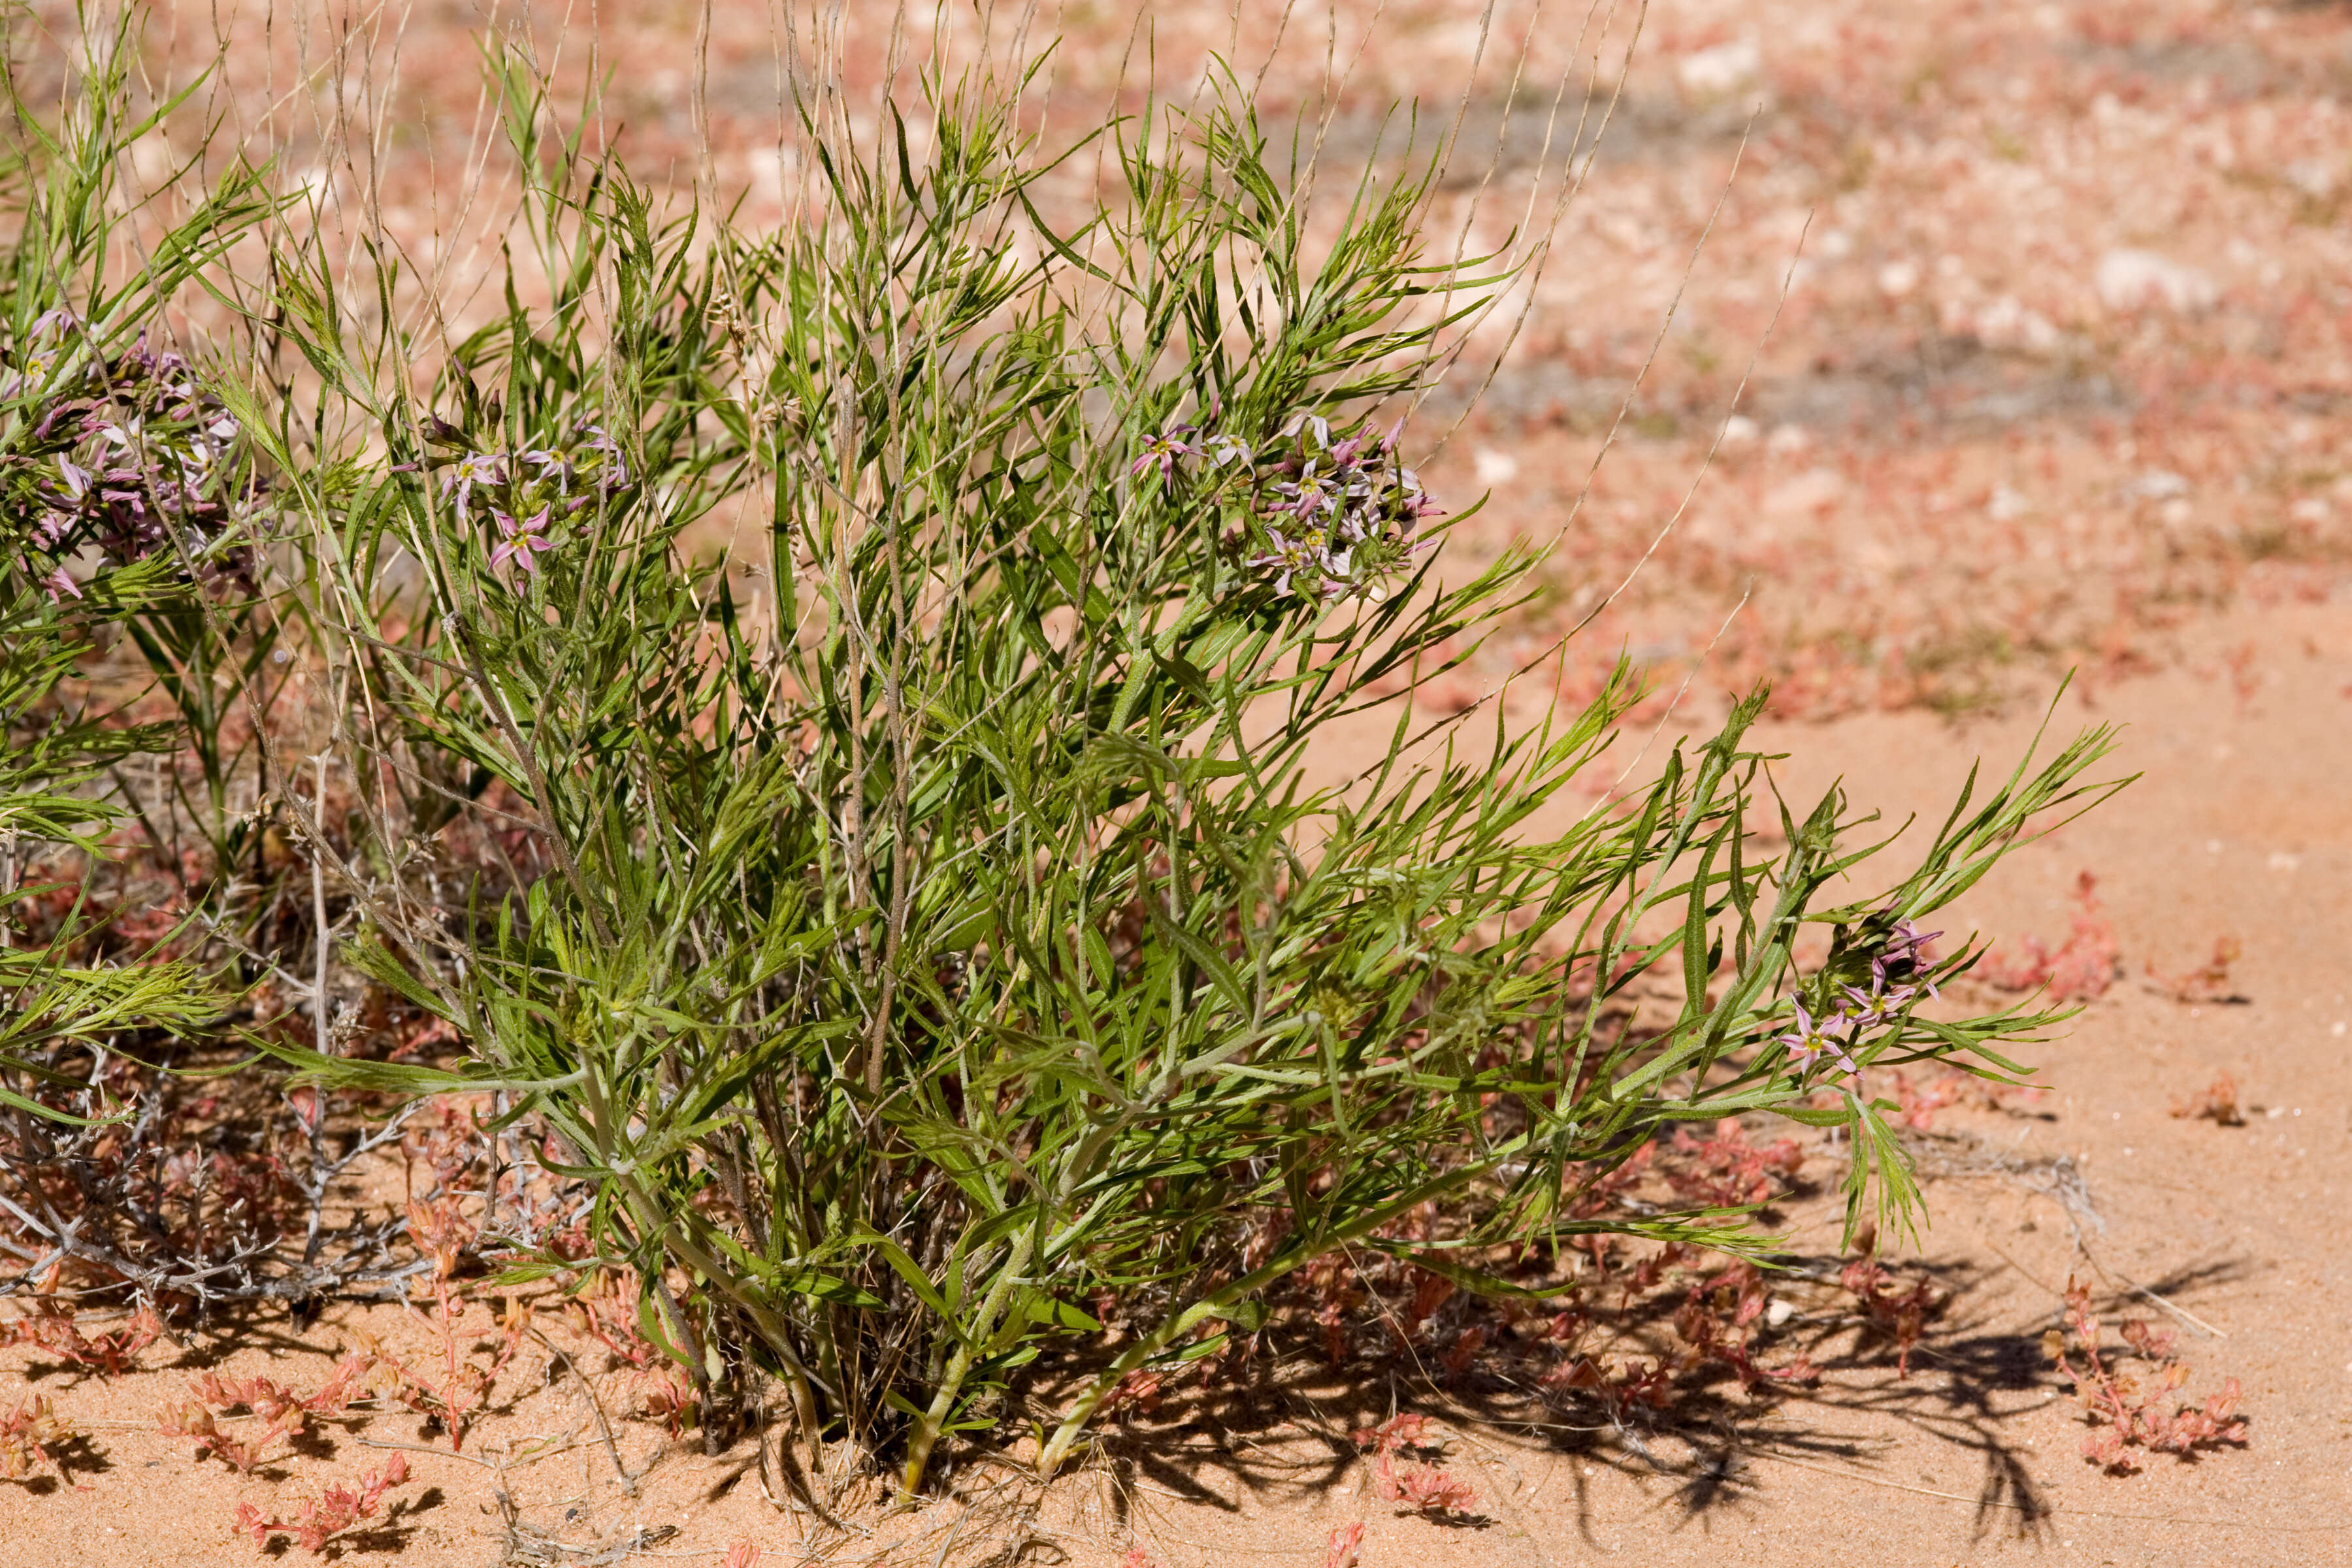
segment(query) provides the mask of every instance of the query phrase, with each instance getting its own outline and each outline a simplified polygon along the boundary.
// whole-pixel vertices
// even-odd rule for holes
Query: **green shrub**
[[[1502,282],[1423,252],[1436,157],[1409,157],[1323,207],[1237,95],[1110,129],[1123,189],[1076,231],[1053,232],[1031,196],[1046,158],[983,83],[932,95],[923,145],[894,119],[863,142],[812,110],[823,196],[799,227],[753,236],[700,213],[666,218],[619,167],[545,138],[549,106],[525,71],[494,58],[535,254],[495,321],[455,343],[430,395],[414,395],[414,344],[317,252],[286,248],[268,309],[327,390],[315,419],[267,389],[237,394],[302,555],[281,583],[350,701],[334,717],[365,840],[342,875],[365,920],[348,952],[374,978],[454,1022],[476,1064],[467,1074],[298,1055],[315,1077],[374,1089],[498,1088],[546,1129],[549,1163],[593,1184],[594,1256],[645,1282],[644,1326],[701,1379],[712,1425],[749,1366],[788,1384],[806,1436],[892,1456],[914,1489],[943,1433],[999,1424],[995,1397],[1050,1351],[1079,1386],[1040,1435],[1049,1474],[1122,1376],[1255,1327],[1284,1279],[1339,1248],[1377,1248],[1490,1293],[1486,1249],[1609,1228],[1752,1252],[1764,1242],[1739,1213],[1580,1216],[1578,1192],[1669,1124],[1761,1111],[1849,1132],[1849,1225],[1916,1199],[1867,1070],[1933,1058],[1999,1078],[2054,1014],[1931,1019],[1918,1005],[1975,954],[1931,958],[1916,931],[2042,820],[2083,803],[2103,731],[1959,802],[1909,872],[1862,899],[1817,907],[1872,854],[1837,794],[1758,826],[1757,692],[1709,739],[1675,751],[1622,808],[1564,809],[1639,692],[1624,669],[1586,710],[1514,731],[1495,706],[1433,723],[1409,693],[1464,661],[1528,590],[1539,552],[1517,546],[1457,582],[1400,416]],[[417,892],[439,832],[461,817],[525,833],[504,872],[436,901]],[[1351,714],[1391,720],[1369,767],[1341,777],[1326,751]],[[1106,1291],[1145,1326],[1113,1355],[1084,1356]],[[765,548],[722,559],[688,542],[750,509]],[[1680,1006],[1637,1012],[1626,989],[1646,975],[1680,983]],[[1423,1241],[1398,1222],[1435,1201],[1449,1221]],[[1794,958],[1806,926],[1829,938],[1818,964]]]
[[[130,722],[125,703],[100,693],[61,694],[107,637],[128,636],[158,660],[163,681],[185,703],[212,689],[195,666],[170,667],[164,643],[180,635],[194,647],[218,646],[203,630],[252,561],[251,475],[235,424],[182,357],[151,347],[147,333],[163,309],[269,212],[255,172],[237,166],[126,267],[123,253],[135,210],[118,181],[124,152],[174,105],[143,118],[128,115],[127,18],[110,34],[96,28],[94,55],[62,112],[45,123],[5,82],[16,133],[0,136],[0,497],[13,535],[0,563],[0,1104],[72,1121],[36,1090],[84,1084],[63,1068],[64,1054],[106,1046],[126,1033],[206,1024],[221,1011],[214,988],[185,961],[91,964],[74,961],[93,932],[79,895],[57,921],[28,920],[26,913],[64,885],[26,881],[61,851],[102,855],[101,839],[128,815],[95,781],[127,757],[187,745],[186,725]],[[57,927],[47,941],[26,944],[26,934],[43,922]]]

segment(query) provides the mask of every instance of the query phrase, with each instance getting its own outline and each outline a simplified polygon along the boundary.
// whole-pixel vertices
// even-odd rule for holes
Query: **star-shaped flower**
[[[1130,476],[1139,476],[1156,465],[1160,468],[1163,484],[1172,484],[1177,458],[1200,455],[1201,448],[1186,441],[1184,437],[1193,433],[1196,427],[1183,423],[1158,435],[1145,435],[1140,441],[1140,454],[1130,466]]]
[[[1796,1028],[1776,1039],[1786,1047],[1800,1070],[1809,1070],[1824,1054],[1832,1058],[1845,1072],[1858,1076],[1860,1069],[1851,1055],[1844,1037],[1851,1029],[1854,1021],[1843,1011],[1815,1022],[1801,999],[1791,998],[1790,1004],[1795,1016]]]
[[[552,549],[552,542],[543,533],[550,519],[550,510],[544,507],[538,512],[519,521],[504,511],[493,508],[491,515],[504,539],[491,553],[490,563],[494,569],[512,560],[524,573],[536,573],[536,554]]]
[[[506,480],[499,455],[488,453],[472,453],[461,459],[443,482],[444,499],[454,497],[456,510],[460,519],[466,515],[473,488],[478,484],[488,486],[502,484]]]

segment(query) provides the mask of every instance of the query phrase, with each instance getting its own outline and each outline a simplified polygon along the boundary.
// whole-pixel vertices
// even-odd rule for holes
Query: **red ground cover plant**
[[[89,1368],[110,1379],[130,1369],[140,1352],[164,1334],[164,1325],[152,1307],[140,1306],[121,1327],[87,1334],[76,1313],[47,1292],[32,1298],[32,1313],[0,1322],[0,1346],[21,1344],[35,1346],[75,1366]]]
[[[330,1543],[376,1515],[385,1492],[406,1482],[409,1469],[404,1456],[395,1453],[377,1470],[362,1474],[356,1488],[331,1484],[318,1499],[303,1500],[290,1521],[266,1514],[250,1502],[239,1503],[235,1521],[238,1532],[251,1535],[256,1546],[267,1552],[272,1536],[286,1536],[314,1555],[325,1555]]]
[[[1105,1415],[1122,1419],[1133,1413],[1148,1416],[1157,1413],[1161,1404],[1161,1392],[1171,1373],[1139,1368],[1126,1374],[1105,1401],[1102,1408]]]
[[[1718,1122],[1712,1133],[1702,1139],[1686,1127],[1675,1130],[1669,1152],[1673,1156],[1662,1168],[1662,1174],[1678,1197],[1696,1206],[1714,1208],[1748,1207],[1762,1204],[1782,1189],[1780,1183],[1801,1171],[1805,1157],[1794,1139],[1784,1138],[1761,1147],[1749,1143],[1743,1125],[1734,1118]]]
[[[697,1406],[698,1397],[690,1378],[638,1331],[635,1304],[639,1295],[633,1271],[609,1267],[596,1269],[566,1290],[563,1313],[575,1331],[594,1341],[608,1352],[611,1365],[629,1371],[628,1385],[639,1414],[665,1424],[675,1437]],[[571,1246],[567,1239],[559,1244],[559,1252]]]
[[[1857,1298],[1873,1330],[1893,1341],[1897,1350],[1899,1375],[1907,1376],[1909,1357],[1923,1337],[1927,1322],[1943,1310],[1948,1300],[1925,1279],[1915,1280],[1906,1288],[1871,1255],[1849,1262],[1839,1278],[1842,1287]]]
[[[1394,1416],[1376,1426],[1353,1432],[1350,1437],[1360,1450],[1372,1455],[1375,1494],[1383,1500],[1398,1503],[1404,1510],[1440,1519],[1465,1514],[1477,1503],[1476,1490],[1470,1483],[1437,1465],[1411,1457],[1400,1467],[1398,1454],[1435,1453],[1440,1446],[1429,1434],[1426,1416],[1407,1413]]]
[[[477,1240],[477,1230],[454,1195],[407,1206],[411,1234],[432,1258],[432,1313],[415,1312],[438,1341],[438,1373],[427,1373],[387,1352],[379,1342],[365,1346],[376,1364],[386,1371],[389,1395],[436,1424],[449,1436],[453,1449],[461,1449],[468,1421],[485,1404],[497,1379],[519,1350],[532,1323],[533,1305],[523,1296],[509,1296],[505,1311],[499,1315],[492,1357],[487,1365],[475,1363],[463,1347],[468,1293],[456,1279],[460,1259]]]
[[[327,1382],[312,1394],[299,1394],[266,1377],[230,1379],[208,1373],[190,1384],[196,1399],[164,1405],[158,1422],[163,1435],[193,1439],[195,1458],[210,1452],[241,1474],[249,1474],[265,1460],[277,1444],[304,1430],[312,1418],[340,1416],[356,1402],[373,1394],[383,1382],[381,1358],[368,1352],[345,1354]],[[219,1421],[243,1409],[263,1423],[258,1431],[224,1432]]]
[[[2031,933],[2020,940],[2018,956],[2004,959],[1996,949],[1975,971],[1976,976],[2003,990],[2021,991],[2045,988],[2050,1001],[2088,1000],[2103,994],[2121,973],[2116,935],[2095,892],[2096,878],[2086,869],[2078,875],[2070,932],[2055,950]]]
[[[1973,1079],[1958,1072],[1940,1074],[1924,1083],[1916,1083],[1899,1068],[1891,1071],[1892,1093],[1900,1110],[1899,1123],[1915,1131],[1929,1131],[1937,1112],[1959,1102]]]
[[[2234,1079],[2227,1071],[2218,1073],[2208,1086],[2191,1096],[2173,1100],[2169,1114],[2177,1119],[2207,1119],[2222,1127],[2244,1126],[2245,1120]]]
[[[1761,1330],[1769,1301],[1761,1272],[1753,1263],[1736,1262],[1720,1274],[1695,1281],[1673,1321],[1676,1332],[1691,1348],[1691,1355],[1699,1365],[1713,1362],[1730,1368],[1745,1391],[1765,1384],[1794,1384],[1816,1381],[1821,1372],[1810,1358],[1801,1354],[1778,1365],[1766,1366],[1754,1360],[1750,1348]]]
[[[2219,1391],[2199,1405],[2171,1398],[2187,1382],[2189,1368],[2173,1354],[2176,1334],[2141,1320],[2125,1320],[2117,1326],[2126,1351],[2151,1368],[2146,1374],[2127,1373],[2111,1365],[2102,1351],[2102,1325],[2093,1303],[2090,1288],[2069,1278],[2062,1330],[2051,1330],[2044,1343],[2059,1373],[2073,1383],[2073,1392],[2093,1429],[2082,1445],[2086,1461],[2118,1474],[2140,1468],[2133,1449],[2172,1454],[2184,1460],[2198,1452],[2223,1446],[2242,1446],[2247,1441],[2248,1423],[2235,1415],[2242,1393],[2237,1378],[2226,1379]],[[2066,1342],[2071,1337],[2079,1363],[2070,1357]]]
[[[39,1465],[61,1470],[50,1447],[77,1436],[73,1428],[56,1414],[52,1402],[46,1396],[33,1396],[0,1412],[0,1479],[17,1481],[28,1478]]]
[[[2159,973],[2151,963],[2144,970],[2149,981],[2176,1000],[2186,1003],[2210,1003],[2230,1000],[2233,994],[2231,981],[2231,967],[2243,954],[2242,943],[2232,936],[2217,938],[2210,956],[2204,963],[2175,975]]]
[[[488,1363],[477,1360],[466,1346],[471,1290],[457,1278],[478,1235],[452,1195],[408,1205],[409,1233],[428,1250],[433,1271],[431,1311],[411,1310],[436,1342],[438,1367],[428,1371],[410,1363],[369,1331],[359,1331],[359,1347],[342,1355],[328,1381],[313,1393],[302,1394],[267,1377],[228,1378],[208,1373],[190,1384],[194,1399],[167,1404],[159,1415],[163,1433],[193,1440],[195,1456],[214,1455],[241,1473],[249,1473],[270,1458],[276,1446],[303,1430],[313,1418],[341,1416],[360,1402],[392,1402],[425,1416],[450,1437],[453,1450],[461,1450],[467,1429],[533,1326],[533,1304],[522,1296],[509,1296],[506,1309],[494,1321],[496,1335]],[[261,1422],[258,1429],[227,1430],[221,1423],[242,1410]]]

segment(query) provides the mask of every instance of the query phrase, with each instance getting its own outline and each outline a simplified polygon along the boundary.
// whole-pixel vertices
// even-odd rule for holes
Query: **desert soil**
[[[311,1384],[362,1327],[420,1351],[425,1340],[394,1307],[335,1307],[306,1328],[267,1314],[150,1350],[133,1373],[102,1381],[21,1349],[0,1352],[0,1407],[45,1394],[79,1431],[64,1479],[0,1486],[0,1565],[249,1561],[231,1521],[240,1500],[279,1511],[411,1444],[407,1510],[342,1554],[413,1568],[498,1562],[718,1562],[740,1541],[781,1563],[975,1563],[1024,1531],[1038,1560],[1108,1565],[1136,1548],[1162,1566],[1319,1563],[1332,1529],[1361,1521],[1363,1565],[1578,1563],[2299,1564],[2352,1562],[2352,1267],[2338,1229],[2352,1175],[2352,20],[2340,5],[1689,3],[1653,5],[1626,102],[1493,396],[1427,468],[1434,489],[1495,500],[1448,547],[1473,563],[1515,536],[1557,542],[1549,594],[1434,696],[1466,704],[1616,589],[1691,489],[1683,521],[1578,643],[1568,697],[1626,647],[1662,682],[1624,748],[1721,712],[1723,692],[1766,676],[1780,683],[1766,734],[1783,791],[1806,804],[1833,779],[1892,819],[1938,812],[1974,761],[2002,767],[2026,746],[2064,671],[2080,670],[2050,726],[2123,725],[2110,771],[2142,775],[2114,802],[2017,855],[1946,923],[2000,938],[2065,940],[2089,872],[2121,973],[2038,1055],[2040,1097],[1941,1113],[1920,1140],[1931,1226],[1884,1249],[1950,1296],[1904,1376],[1795,1284],[1789,1335],[1822,1347],[1823,1382],[1704,1430],[1537,1426],[1470,1392],[1413,1394],[1403,1370],[1335,1379],[1309,1356],[1274,1368],[1247,1415],[1139,1421],[1041,1500],[981,1464],[912,1517],[849,1501],[845,1531],[772,1502],[749,1443],[716,1458],[635,1417],[628,1375],[526,1345],[460,1458],[407,1419],[333,1425],[246,1479],[156,1434],[155,1412],[202,1369]],[[2247,1441],[2111,1475],[2082,1458],[2086,1426],[2043,1352],[2070,1278],[2178,1335],[2195,1397],[2239,1379]],[[1343,1436],[1396,1399],[1423,1410],[1478,1501],[1467,1524],[1397,1515]],[[607,48],[633,61],[617,100],[655,156],[686,137],[690,7],[606,7]],[[1467,67],[1475,5],[1392,6],[1350,101],[1438,90]],[[729,11],[712,37],[719,176],[759,184],[761,23]],[[419,8],[404,47],[419,103],[463,124],[471,7]],[[1091,10],[1062,18],[1073,93],[1104,83],[1124,22]],[[1686,268],[1689,292],[1598,478],[1591,466]],[[1787,1210],[1792,1256],[1835,1260],[1835,1212],[1821,1196]],[[1164,26],[1201,48],[1224,40],[1224,6],[1173,7]],[[2243,1123],[2173,1114],[2226,1072]],[[1764,349],[1714,467],[1701,468],[1757,342]],[[582,1384],[593,1384],[636,1491],[620,1486]],[[1324,59],[1318,32],[1309,65],[1272,74],[1271,91],[1304,95]],[[2227,939],[2239,953],[2213,984],[2175,985]],[[1743,167],[1698,264],[1689,257],[1738,153]],[[1556,75],[1576,51],[1538,29],[1533,58]]]

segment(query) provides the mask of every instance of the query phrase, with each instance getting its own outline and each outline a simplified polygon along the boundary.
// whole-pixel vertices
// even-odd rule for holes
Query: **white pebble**
[[[1475,479],[1480,486],[1495,486],[1507,483],[1518,475],[1519,465],[1516,458],[1506,452],[1487,447],[1479,447],[1474,452]]]
[[[2210,274],[2150,251],[2126,248],[2108,251],[2097,264],[2094,285],[2102,302],[2111,310],[2121,312],[2158,305],[2179,313],[2208,310],[2219,301],[2219,289]]]
[[[1684,90],[1696,97],[1714,97],[1728,93],[1758,78],[1762,67],[1760,47],[1754,38],[1741,38],[1699,50],[1684,58],[1677,67],[1677,75]]]

